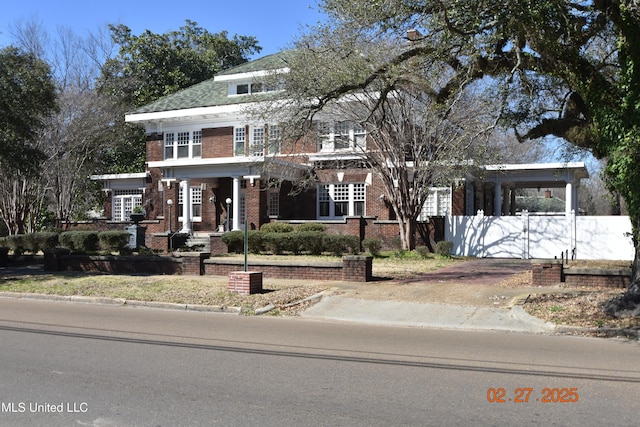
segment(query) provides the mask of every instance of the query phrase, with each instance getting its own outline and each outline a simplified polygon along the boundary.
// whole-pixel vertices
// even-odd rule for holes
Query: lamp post
[[[172,251],[172,240],[173,236],[171,235],[172,231],[172,223],[171,208],[173,204],[173,203],[172,199],[168,199],[166,202],[168,207],[168,215],[169,223],[168,228],[169,248],[169,253],[173,252]]]
[[[230,198],[226,198],[225,202],[226,202],[227,209],[226,222],[225,227],[225,231],[230,231],[230,219],[231,213],[230,208],[232,201],[232,199]]]
[[[168,232],[171,233],[172,231],[172,223],[171,210],[173,203],[172,199],[168,199],[166,202],[168,207],[168,217],[169,221],[168,228]]]

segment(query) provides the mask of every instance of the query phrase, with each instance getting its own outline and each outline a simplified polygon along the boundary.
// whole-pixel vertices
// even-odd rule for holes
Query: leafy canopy
[[[195,22],[187,20],[185,25],[178,30],[162,34],[157,34],[147,30],[139,36],[134,36],[126,25],[110,25],[113,40],[120,46],[119,55],[104,65],[101,79],[103,90],[117,96],[127,104],[136,107],[150,103],[161,97],[211,78],[220,71],[246,62],[251,54],[260,52],[261,48],[254,37],[234,35],[230,40],[227,32],[212,33],[201,27]]]
[[[5,168],[10,167],[25,170],[36,166],[42,155],[32,144],[43,127],[45,118],[54,110],[56,93],[50,70],[48,65],[31,54],[24,53],[13,47],[8,47],[0,50],[0,160]]]

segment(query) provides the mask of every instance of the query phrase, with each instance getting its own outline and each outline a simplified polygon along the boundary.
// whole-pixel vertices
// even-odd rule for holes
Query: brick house
[[[147,246],[165,251],[168,247],[167,236],[176,232],[186,236],[202,235],[214,238],[227,230],[243,229],[246,220],[248,229],[259,229],[262,224],[274,221],[322,221],[331,232],[379,238],[386,242],[399,234],[392,208],[385,199],[382,185],[375,172],[358,166],[356,151],[366,143],[366,135],[363,129],[351,122],[321,123],[319,136],[295,144],[295,148],[305,160],[280,153],[278,123],[257,123],[246,114],[246,107],[257,93],[268,92],[272,89],[255,81],[268,70],[286,71],[286,65],[280,54],[274,54],[227,70],[208,80],[139,108],[126,116],[126,121],[144,126],[146,133],[146,171],[136,174],[96,175],[91,178],[104,183],[105,211],[103,220],[115,226],[128,220],[128,216],[137,205],[146,210]],[[444,215],[470,215],[494,202],[501,205],[499,196],[484,196],[485,185],[468,177],[449,187],[434,188],[419,219],[417,242],[429,245],[444,236]],[[307,175],[313,169],[318,180],[311,189],[291,195],[292,184]]]

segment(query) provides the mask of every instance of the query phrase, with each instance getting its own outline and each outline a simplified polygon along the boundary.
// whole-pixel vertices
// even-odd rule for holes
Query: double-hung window
[[[366,192],[364,183],[341,183],[337,184],[323,184],[318,187],[317,205],[319,218],[342,218],[346,216],[361,216],[365,215],[365,202]]]
[[[346,150],[363,149],[365,146],[366,136],[366,132],[363,126],[357,123],[350,121],[337,121],[335,122],[318,122],[317,126],[319,141],[318,150],[322,152],[328,152]]]
[[[250,143],[250,155],[256,157],[264,157],[265,135],[265,131],[264,127],[252,127],[252,137]]]
[[[243,126],[239,127],[234,127],[234,156],[245,156],[246,132],[246,127]]]
[[[191,158],[200,158],[202,153],[202,130],[195,130],[193,131],[165,132],[164,137],[164,159],[169,160]]]
[[[268,135],[267,139],[268,149],[268,154],[272,155],[279,154],[281,150],[281,131],[279,125],[268,125]]]

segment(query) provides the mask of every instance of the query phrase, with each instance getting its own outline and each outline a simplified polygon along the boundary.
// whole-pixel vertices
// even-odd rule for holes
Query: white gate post
[[[522,221],[522,242],[523,246],[522,251],[522,259],[529,259],[529,214],[527,210],[523,210],[521,215]]]

